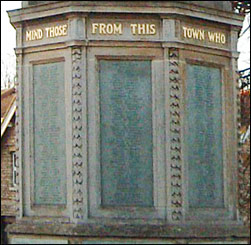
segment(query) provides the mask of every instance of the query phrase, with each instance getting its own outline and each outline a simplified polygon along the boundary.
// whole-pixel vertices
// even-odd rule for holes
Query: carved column
[[[21,147],[20,145],[21,141],[20,136],[21,138],[20,129],[21,125],[19,124],[21,123],[20,116],[20,112],[21,108],[20,101],[21,96],[20,95],[21,91],[20,82],[21,76],[20,78],[21,72],[21,66],[20,68],[22,57],[20,54],[16,54],[16,60],[17,78],[15,86],[16,88],[16,120],[15,124],[16,136],[16,174],[17,172],[16,181],[16,213],[17,217],[23,216],[21,214],[20,204],[21,182],[21,171],[20,167],[21,161]]]
[[[169,48],[169,78],[170,108],[170,140],[171,178],[171,217],[173,221],[178,221],[182,220],[182,208],[183,204],[182,185],[182,167],[181,144],[181,87],[179,65],[179,50],[175,48]]]
[[[16,175],[17,173],[16,180],[17,184],[16,189],[16,217],[18,218],[22,218],[23,214],[22,193],[22,125],[23,119],[22,121],[23,116],[22,111],[22,102],[23,104],[22,98],[23,98],[22,94],[23,78],[22,74],[23,66],[22,68],[23,62],[23,52],[22,47],[23,43],[22,32],[23,28],[21,24],[17,24],[16,27],[17,36],[16,41],[16,77],[15,87],[16,89],[16,120],[15,124],[16,136]]]
[[[82,100],[82,93],[81,66],[82,52],[80,47],[72,48],[72,101],[73,99],[72,108],[72,119],[73,131],[72,147],[73,157],[72,155],[73,163],[73,167],[72,171],[73,177],[73,217],[75,221],[79,221],[83,219],[84,214],[83,211],[84,207],[83,196],[83,152],[82,148],[83,144],[82,129],[83,131],[82,124],[82,109],[83,105]]]

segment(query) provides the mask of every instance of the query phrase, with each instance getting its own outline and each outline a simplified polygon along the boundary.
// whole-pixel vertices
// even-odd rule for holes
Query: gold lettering
[[[92,34],[96,34],[97,28],[98,30],[98,25],[100,24],[97,23],[93,23],[92,26]]]
[[[122,24],[121,23],[119,24],[114,24],[114,34],[118,33],[119,34],[121,35],[122,33]]]
[[[59,26],[58,29],[59,36],[62,36],[63,35],[63,31],[61,30],[63,30],[63,26]]]
[[[39,30],[36,30],[36,40],[39,39]]]
[[[146,24],[146,34],[149,35],[150,33],[149,28],[149,24]]]
[[[156,33],[156,28],[155,24],[151,24],[150,27],[150,33],[148,34],[155,35]]]
[[[224,34],[220,33],[211,33],[209,30],[208,33],[209,41],[212,42],[225,44],[226,42],[226,38]]]
[[[193,33],[191,28],[188,28],[187,30],[187,34],[188,38],[192,38]]]
[[[55,37],[60,36],[59,31],[59,30],[58,26],[56,26],[54,27]]]
[[[185,39],[187,37],[186,32],[187,34],[187,27],[184,27],[183,25],[183,31],[185,32],[183,32]]]
[[[220,33],[215,33],[216,39],[215,38],[216,43],[220,43],[220,37],[221,37]]]
[[[183,26],[183,34],[184,38],[194,39],[201,40],[205,40],[205,30],[202,29],[190,28]],[[218,32],[213,32],[207,31],[208,38],[210,42],[219,43],[225,44],[226,42],[226,38],[225,34]]]
[[[215,35],[214,37],[214,34],[209,31],[208,30],[208,35],[210,43],[211,42],[215,42],[214,39]]]
[[[55,35],[56,37],[59,36],[59,30],[57,25],[55,28]]]
[[[36,29],[34,30],[26,31],[26,41],[28,41],[39,40],[43,38],[43,33],[42,29]]]
[[[192,30],[194,40],[195,39],[199,39],[199,30],[193,29]]]
[[[53,33],[54,35],[53,28],[51,27],[50,27],[46,28],[46,30],[47,38],[54,37]]]
[[[139,35],[143,34],[147,34],[145,32],[145,24],[138,24],[138,33]]]
[[[183,34],[184,38],[191,38],[195,39],[204,40],[205,38],[205,31],[200,29],[191,28],[185,27],[183,25],[182,29],[183,27]]]
[[[26,31],[26,41],[31,41],[32,39],[32,31]]]
[[[52,26],[50,29],[50,37],[54,37],[54,28]]]
[[[47,39],[49,36],[49,27],[48,27],[46,29],[45,27],[46,34]]]
[[[37,31],[35,30],[31,31],[33,32],[33,40],[37,40],[38,36]]]
[[[226,43],[226,38],[224,34],[222,34],[221,37],[221,43],[224,44]]]
[[[43,37],[43,33],[42,29],[38,29],[38,35],[39,39],[42,39]]]
[[[46,38],[57,37],[67,35],[67,25],[58,25],[60,26],[48,27],[44,28],[44,30],[42,29],[38,29],[27,31],[26,32],[26,41],[38,40],[42,39],[44,35],[45,35]],[[45,31],[45,34],[44,33]]]
[[[67,24],[63,25],[62,27],[63,31],[62,29],[62,35],[67,35]]]
[[[32,40],[36,40],[35,39],[34,29],[32,32]]]
[[[111,35],[112,34],[114,34],[114,29],[112,24],[107,24],[106,28],[106,32]]]
[[[131,24],[131,26],[132,34],[135,35],[137,34],[136,31],[137,24]]]
[[[205,31],[203,30],[199,30],[200,34],[200,40],[204,40],[205,38]]]
[[[99,33],[102,34],[106,34],[106,33],[105,29],[106,25],[102,23],[100,24],[99,25]]]
[[[115,35],[117,34],[122,35],[123,33],[123,25],[120,23],[107,23],[109,24],[101,23],[94,23],[93,22],[91,31],[93,35],[94,34],[98,33],[102,35]],[[156,33],[156,28],[155,24],[132,24],[130,25],[131,29],[131,33],[134,35],[155,35]]]

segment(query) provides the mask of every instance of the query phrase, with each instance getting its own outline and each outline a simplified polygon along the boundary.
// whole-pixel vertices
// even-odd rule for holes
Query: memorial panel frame
[[[236,222],[238,214],[237,211],[237,178],[233,178],[236,176],[238,167],[237,162],[232,160],[235,156],[233,151],[231,151],[234,146],[233,141],[233,137],[230,129],[233,128],[234,120],[234,115],[231,115],[231,108],[233,108],[235,102],[230,99],[235,88],[234,85],[227,82],[230,78],[229,75],[230,63],[228,58],[218,55],[216,60],[215,55],[206,53],[198,53],[191,51],[185,50],[181,52],[182,60],[181,71],[182,69],[183,96],[184,102],[186,98],[187,65],[200,65],[220,69],[221,79],[221,92],[222,114],[222,152],[223,174],[223,192],[224,208],[189,208],[188,199],[188,170],[187,149],[184,143],[183,145],[184,149],[184,165],[185,187],[184,193],[185,197],[184,199],[185,215],[185,223],[212,222],[223,223],[221,224]],[[187,129],[187,124],[184,123],[182,141],[184,142]],[[185,123],[185,108],[184,106],[184,121]]]
[[[23,143],[24,147],[24,160],[31,163],[23,166],[24,176],[26,180],[23,184],[23,189],[25,204],[23,207],[24,212],[24,216],[37,216],[43,218],[50,217],[59,218],[70,217],[70,208],[72,200],[71,197],[70,189],[71,182],[68,180],[72,179],[71,168],[71,150],[68,146],[70,146],[72,137],[71,134],[71,127],[72,123],[70,119],[71,117],[71,108],[66,105],[72,103],[71,94],[71,82],[69,71],[67,67],[70,67],[71,61],[71,55],[70,50],[61,51],[49,51],[27,54],[24,60],[24,75],[27,82],[24,85],[25,92],[28,96],[24,98],[23,107],[25,112],[24,115],[24,128],[27,138],[25,138]],[[65,98],[65,146],[66,150],[65,155],[65,171],[66,180],[65,178],[66,192],[66,205],[35,205],[34,200],[34,143],[34,123],[33,119],[34,109],[34,78],[33,80],[34,65],[58,63],[56,62],[63,62],[64,69],[63,73],[64,73],[63,89]]]
[[[166,187],[165,170],[166,166],[164,140],[165,131],[164,122],[164,92],[163,53],[161,49],[147,48],[114,48],[110,47],[104,48],[88,48],[87,59],[88,75],[88,111],[89,115],[88,120],[88,170],[88,175],[89,183],[88,187],[89,193],[89,218],[98,218],[128,220],[139,220],[143,218],[150,220],[164,220],[166,217],[166,195],[165,191]],[[100,162],[100,119],[99,96],[99,60],[131,60],[135,61],[142,60],[151,60],[152,72],[152,101],[153,153],[153,190],[154,208],[124,207],[110,208],[101,208],[101,196]]]

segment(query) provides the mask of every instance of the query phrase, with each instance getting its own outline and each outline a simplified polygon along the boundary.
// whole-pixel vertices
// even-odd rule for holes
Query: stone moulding
[[[43,226],[38,223],[16,223],[8,226],[6,231],[10,234],[32,234],[60,236],[68,237],[69,236],[76,236],[76,234],[80,237],[93,237],[106,238],[111,237],[116,238],[120,237],[131,238],[177,238],[181,239],[198,238],[222,239],[231,238],[246,238],[249,231],[247,227],[235,225],[235,226],[211,224],[195,226],[196,225],[154,225],[146,224],[142,225],[136,224],[94,224],[90,223],[82,224],[61,224],[49,223]]]
[[[20,112],[19,114],[20,106],[20,98],[19,94],[21,90],[20,85],[19,79],[18,77],[16,84],[16,119],[15,123],[16,137],[16,178],[16,215],[19,216],[21,215],[20,204],[20,187],[21,189],[20,182],[21,175],[20,172]],[[19,63],[20,56],[21,55],[17,54],[16,64],[17,70],[20,64]]]
[[[83,220],[83,210],[84,206],[83,199],[83,192],[82,188],[83,182],[83,167],[82,144],[82,98],[81,65],[81,61],[82,55],[81,48],[77,48],[73,47],[72,50],[72,109],[73,117],[72,115],[73,132],[73,136],[72,140],[73,140],[72,146],[73,154],[72,158],[73,162],[73,173],[72,171],[73,177],[73,220]]]
[[[170,136],[171,140],[170,144],[171,164],[171,206],[172,212],[171,217],[173,221],[181,221],[183,216],[182,211],[182,205],[183,201],[182,194],[182,170],[181,147],[181,119],[180,110],[181,88],[180,82],[179,63],[179,50],[175,48],[171,48],[169,51],[169,73],[170,79],[169,77],[170,83]]]

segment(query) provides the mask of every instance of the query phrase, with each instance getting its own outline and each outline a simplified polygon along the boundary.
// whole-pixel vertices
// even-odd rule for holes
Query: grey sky
[[[21,8],[21,1],[1,1],[1,47],[1,55],[5,57],[6,54],[14,54],[14,52],[13,48],[15,47],[16,43],[16,32],[14,28],[11,25],[6,11],[9,10]]]

